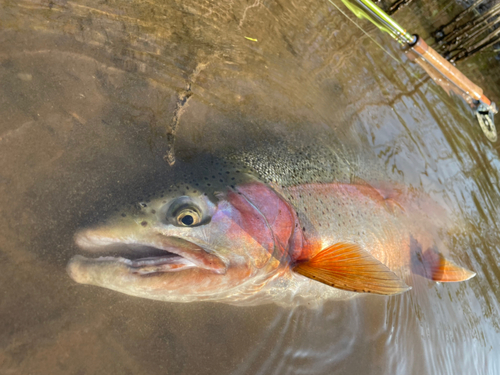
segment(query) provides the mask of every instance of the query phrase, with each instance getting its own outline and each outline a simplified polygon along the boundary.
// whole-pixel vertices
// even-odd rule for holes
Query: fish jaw
[[[79,255],[74,256],[68,263],[67,270],[70,277],[78,283],[100,286],[127,294],[146,298],[177,301],[200,299],[205,295],[210,295],[236,284],[250,274],[250,270],[242,266],[229,268],[227,263],[208,249],[189,241],[173,236],[168,236],[149,230],[144,230],[136,225],[128,225],[119,223],[79,231],[75,238],[75,242],[89,253],[94,255],[104,254],[116,246],[125,248],[130,246],[155,251],[155,257],[148,256],[147,252],[139,259],[130,259],[120,256],[102,256],[95,258],[89,258]]]

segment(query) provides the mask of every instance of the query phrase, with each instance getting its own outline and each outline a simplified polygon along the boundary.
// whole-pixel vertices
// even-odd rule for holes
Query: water
[[[413,374],[500,373],[499,258],[498,213],[500,164],[497,145],[488,142],[463,102],[447,96],[414,66],[398,64],[326,1],[272,2],[122,1],[5,1],[0,2],[0,261],[0,374],[156,374]],[[168,170],[162,157],[168,150],[164,129],[176,128],[173,146],[176,155],[185,158],[202,151],[239,150],[269,139],[298,144],[336,138],[353,150],[375,154],[382,169],[432,196],[463,221],[463,230],[453,234],[453,258],[478,274],[472,281],[455,285],[419,284],[412,292],[396,297],[365,296],[351,301],[325,303],[320,309],[288,309],[271,305],[241,308],[212,303],[171,304],[129,297],[108,290],[74,284],[64,271],[67,260],[79,251],[73,243],[75,229],[103,217],[130,198],[131,191],[145,190]],[[438,8],[430,2],[406,7],[398,20],[424,34],[453,8],[451,0]],[[500,74],[492,56],[471,59],[459,66],[499,103]],[[394,57],[406,59],[392,42],[361,22]]]

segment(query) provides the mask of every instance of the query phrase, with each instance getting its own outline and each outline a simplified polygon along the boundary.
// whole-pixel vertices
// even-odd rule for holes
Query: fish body
[[[438,251],[437,230],[440,212],[431,200],[401,187],[376,188],[360,179],[351,183],[331,183],[319,182],[283,185],[273,182],[264,182],[248,171],[228,169],[225,173],[208,172],[207,177],[190,177],[189,181],[180,183],[177,187],[125,210],[101,225],[81,230],[76,236],[77,245],[98,257],[74,256],[68,264],[68,273],[76,282],[104,287],[134,296],[173,302],[215,301],[239,305],[251,305],[274,302],[285,305],[318,302],[328,299],[350,298],[363,292],[389,295],[401,293],[411,289],[406,283],[412,272],[439,281],[459,281],[468,279],[474,274],[446,260]]]

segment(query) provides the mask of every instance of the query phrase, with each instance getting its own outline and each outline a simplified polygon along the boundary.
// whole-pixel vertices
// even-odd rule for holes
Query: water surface
[[[323,1],[252,1],[247,2],[193,1],[5,1],[0,4],[0,373],[11,374],[416,374],[500,374],[499,253],[498,219],[500,163],[497,144],[488,143],[464,102],[448,96],[415,66],[401,63],[407,59],[391,41],[364,22],[360,23],[386,50],[380,48],[332,5]],[[327,301],[320,309],[278,307],[271,305],[241,308],[211,303],[172,304],[134,298],[103,289],[75,284],[65,273],[66,262],[79,251],[73,243],[75,229],[97,221],[168,178],[168,167],[162,157],[173,147],[176,156],[188,159],[196,153],[244,149],[270,141],[293,145],[324,145],[331,141],[361,155],[374,155],[383,171],[427,193],[450,210],[462,229],[452,234],[454,246],[451,257],[478,275],[467,283],[442,285],[423,280],[409,293],[394,297],[367,296],[344,302]],[[405,8],[397,19],[425,35],[454,9],[450,0],[437,7],[430,2]],[[492,55],[468,60],[459,66],[499,103],[500,74]]]

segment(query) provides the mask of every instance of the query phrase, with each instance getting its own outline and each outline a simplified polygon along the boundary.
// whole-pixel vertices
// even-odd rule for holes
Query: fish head
[[[269,186],[253,178],[246,178],[237,185],[220,184],[210,188],[184,184],[167,195],[154,197],[147,202],[140,202],[122,211],[102,224],[81,230],[74,236],[78,246],[95,256],[91,257],[73,256],[68,265],[68,273],[76,282],[100,286],[131,295],[153,299],[176,302],[238,300],[257,292],[270,280],[289,270],[291,244],[297,244],[295,212],[287,202]]]

